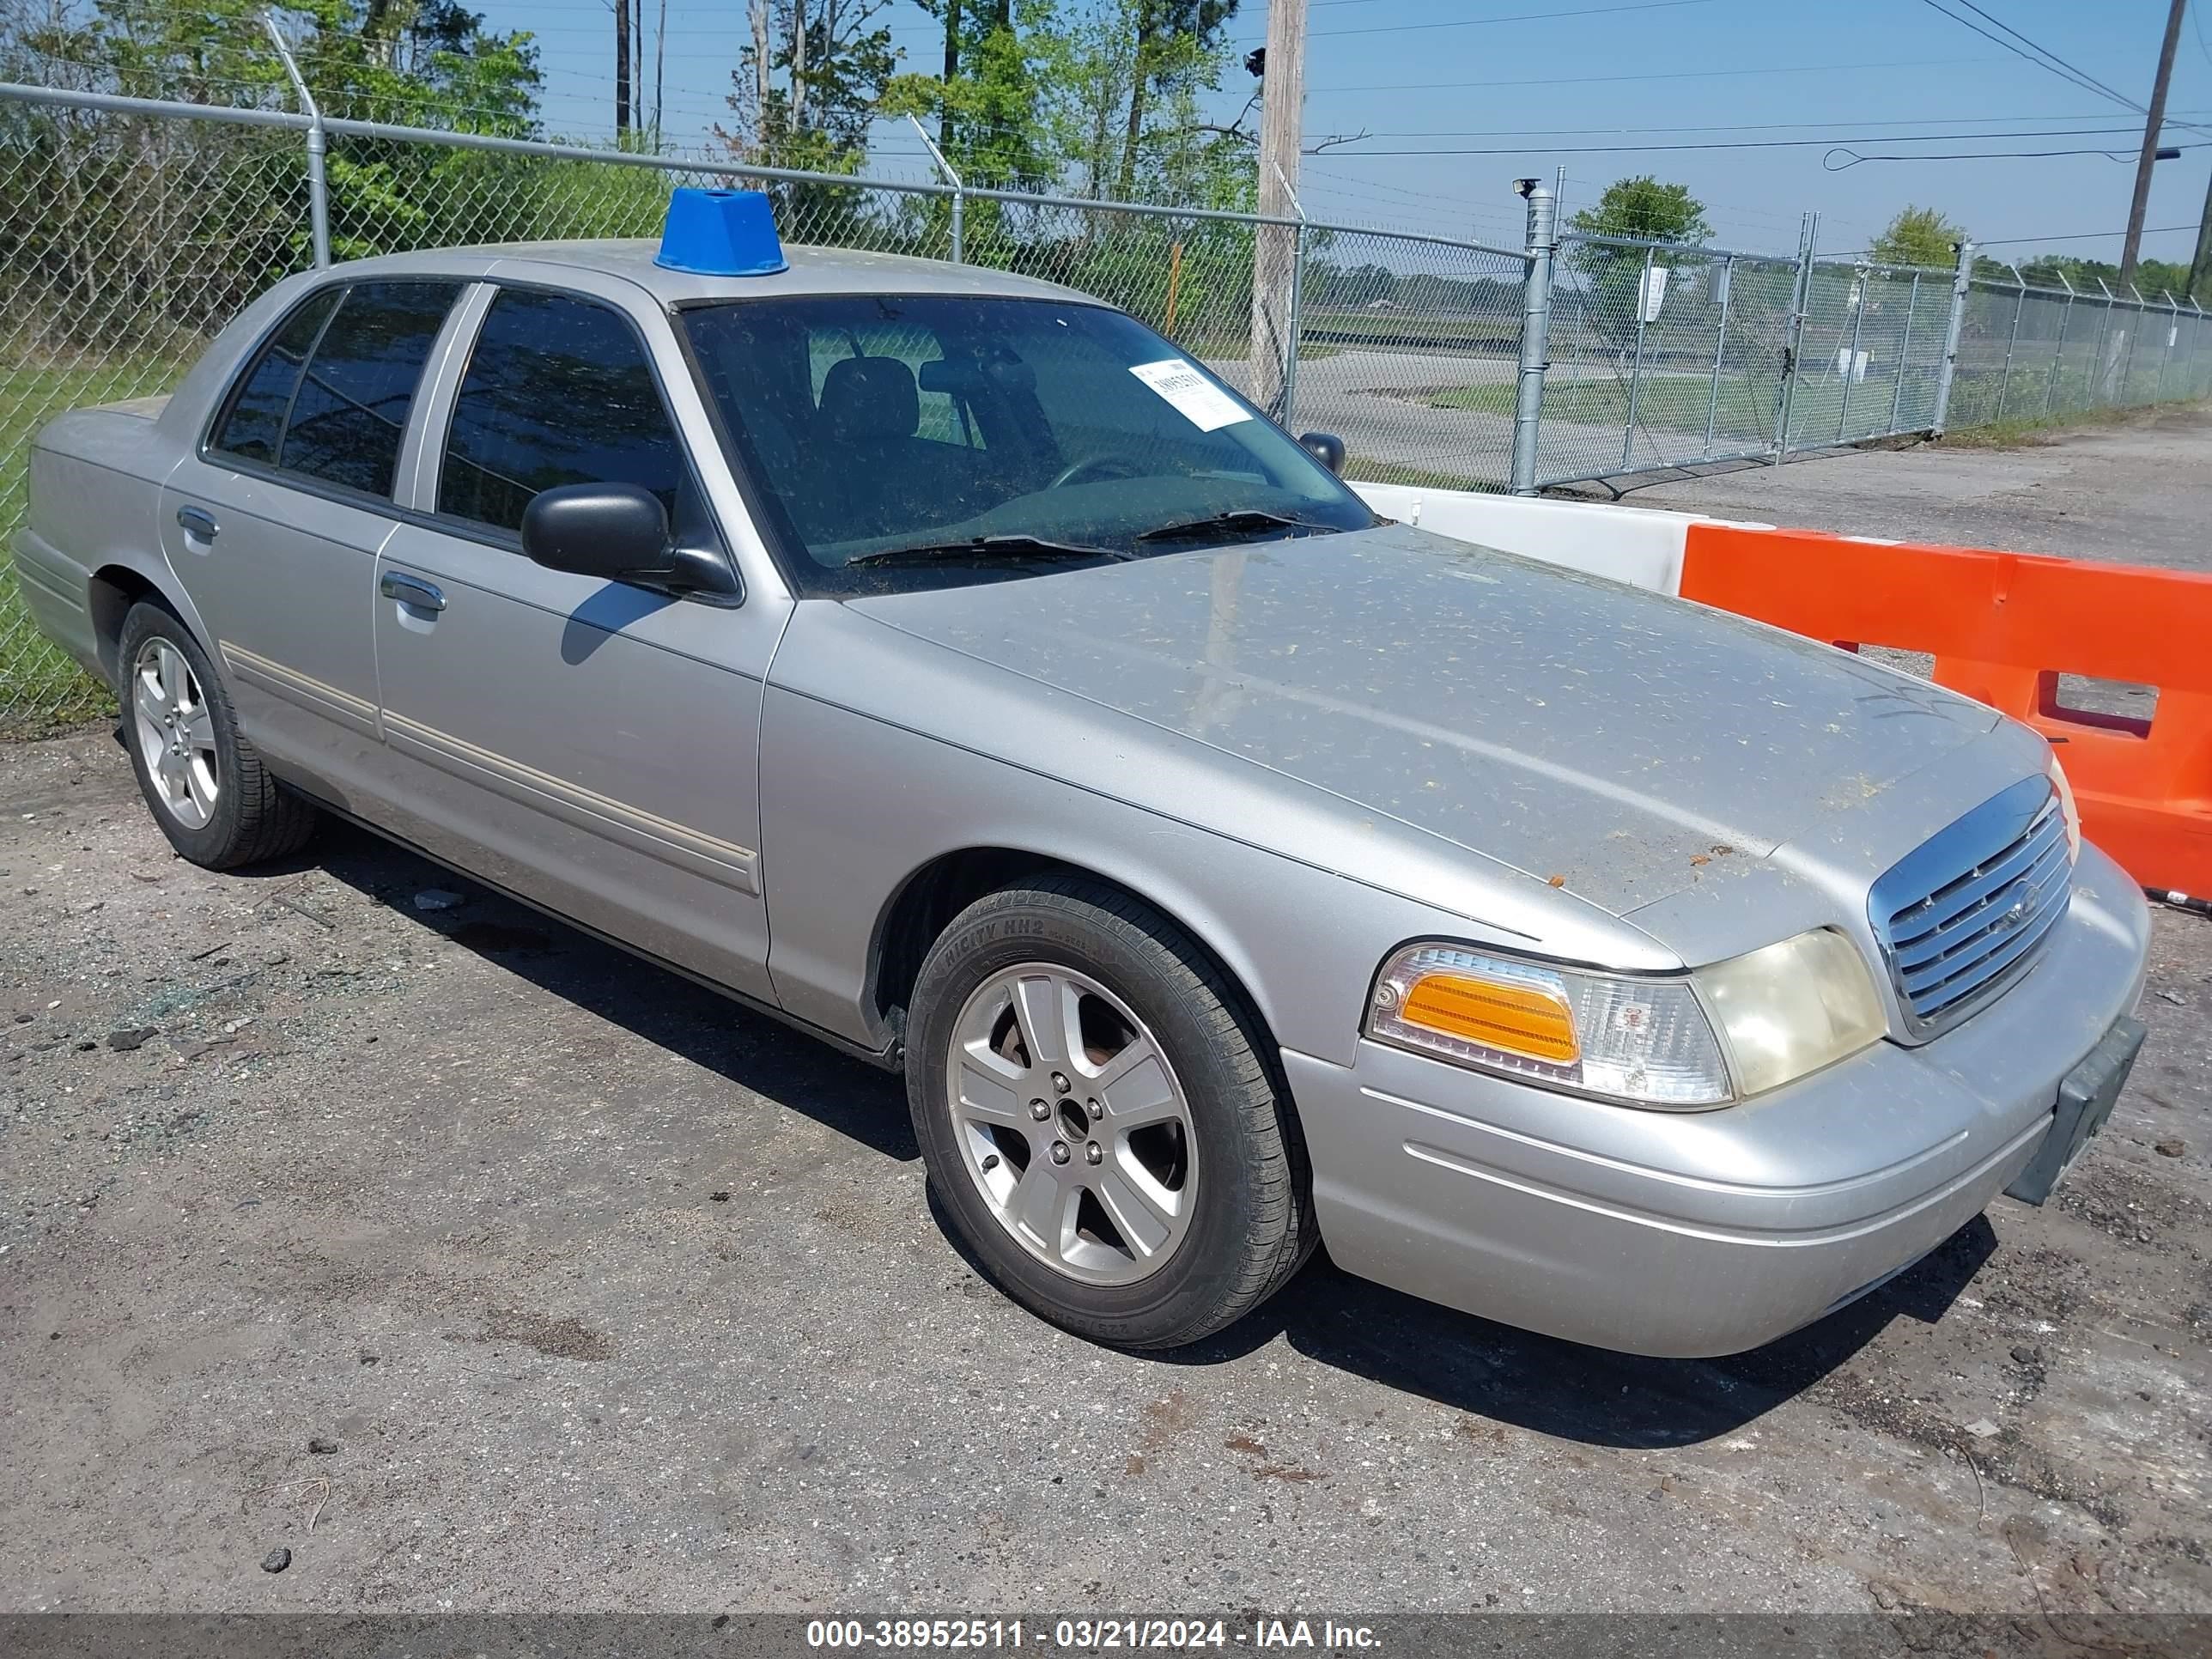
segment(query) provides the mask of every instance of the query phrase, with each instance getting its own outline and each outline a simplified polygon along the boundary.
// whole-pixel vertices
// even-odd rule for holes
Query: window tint
[[[283,422],[298,383],[301,364],[337,302],[338,289],[325,289],[296,308],[265,345],[234,392],[210,447],[242,459],[274,464]]]
[[[658,496],[675,520],[689,469],[638,337],[626,319],[605,306],[565,295],[502,289],[488,312],[455,403],[441,475],[439,511],[507,530],[519,529],[526,506],[542,489],[582,482],[639,484]]]
[[[391,495],[402,435],[427,356],[459,284],[396,282],[357,283],[350,287],[316,347],[293,404],[276,463],[283,468],[377,495]]]

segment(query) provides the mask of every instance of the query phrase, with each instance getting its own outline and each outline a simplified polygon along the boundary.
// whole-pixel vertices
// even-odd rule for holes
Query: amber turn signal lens
[[[1457,974],[1431,974],[1421,976],[1407,991],[1398,1017],[1402,1021],[1496,1049],[1562,1065],[1576,1062],[1580,1054],[1571,1010],[1562,997],[1547,988],[1481,979]]]

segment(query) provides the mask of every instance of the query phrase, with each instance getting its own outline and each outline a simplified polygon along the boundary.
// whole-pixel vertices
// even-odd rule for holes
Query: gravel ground
[[[2041,1622],[2112,1612],[2211,1612],[2212,922],[2172,910],[2158,915],[2144,1055],[2106,1131],[2049,1207],[2005,1201],[1877,1296],[1778,1346],[1717,1363],[1649,1362],[1584,1350],[1439,1310],[1315,1266],[1267,1310],[1194,1355],[1139,1360],[1086,1346],[1019,1313],[979,1279],[933,1216],[896,1083],[354,832],[335,829],[289,866],[216,877],[168,855],[109,736],[90,732],[0,752],[0,1609],[866,1611],[1959,1609]]]

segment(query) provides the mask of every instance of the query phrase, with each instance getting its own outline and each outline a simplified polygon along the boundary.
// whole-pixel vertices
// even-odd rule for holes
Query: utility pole
[[[961,0],[945,0],[945,21],[943,82],[947,94],[939,118],[938,141],[940,148],[950,148],[956,143],[955,125],[951,109],[951,88],[958,73],[960,64],[961,17]]]
[[[2212,180],[2208,180],[2206,201],[2189,278],[2189,296],[2193,300],[2212,283]]]
[[[2132,280],[2136,270],[2172,69],[2187,0],[2172,0],[2151,97],[2147,112],[2144,138],[2139,159],[2120,271],[2123,286]]]
[[[613,0],[612,9],[615,20],[615,125],[618,141],[629,132],[632,100],[631,90],[631,0]]]
[[[1307,0],[1271,0],[1263,72],[1257,197],[1260,216],[1270,218],[1297,217],[1297,185],[1300,165]],[[1255,228],[1252,324],[1249,359],[1251,399],[1272,414],[1282,415],[1291,332],[1297,325],[1293,301],[1301,252],[1300,233],[1291,227],[1265,225]]]

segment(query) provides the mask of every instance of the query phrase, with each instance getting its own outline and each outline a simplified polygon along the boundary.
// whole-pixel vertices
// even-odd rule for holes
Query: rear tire
[[[295,852],[312,836],[318,816],[313,807],[278,785],[250,744],[240,734],[228,697],[204,648],[174,613],[160,605],[141,601],[126,614],[119,639],[121,725],[135,774],[156,823],[180,856],[202,867],[222,871]]]
[[[908,1104],[933,1185],[957,1233],[1004,1291],[1042,1317],[1094,1341],[1138,1350],[1179,1347],[1212,1335],[1256,1307],[1293,1276],[1316,1243],[1303,1148],[1261,1024],[1243,997],[1182,930],[1146,904],[1091,880],[1047,877],[984,897],[961,912],[933,945],[919,973],[907,1034]]]

